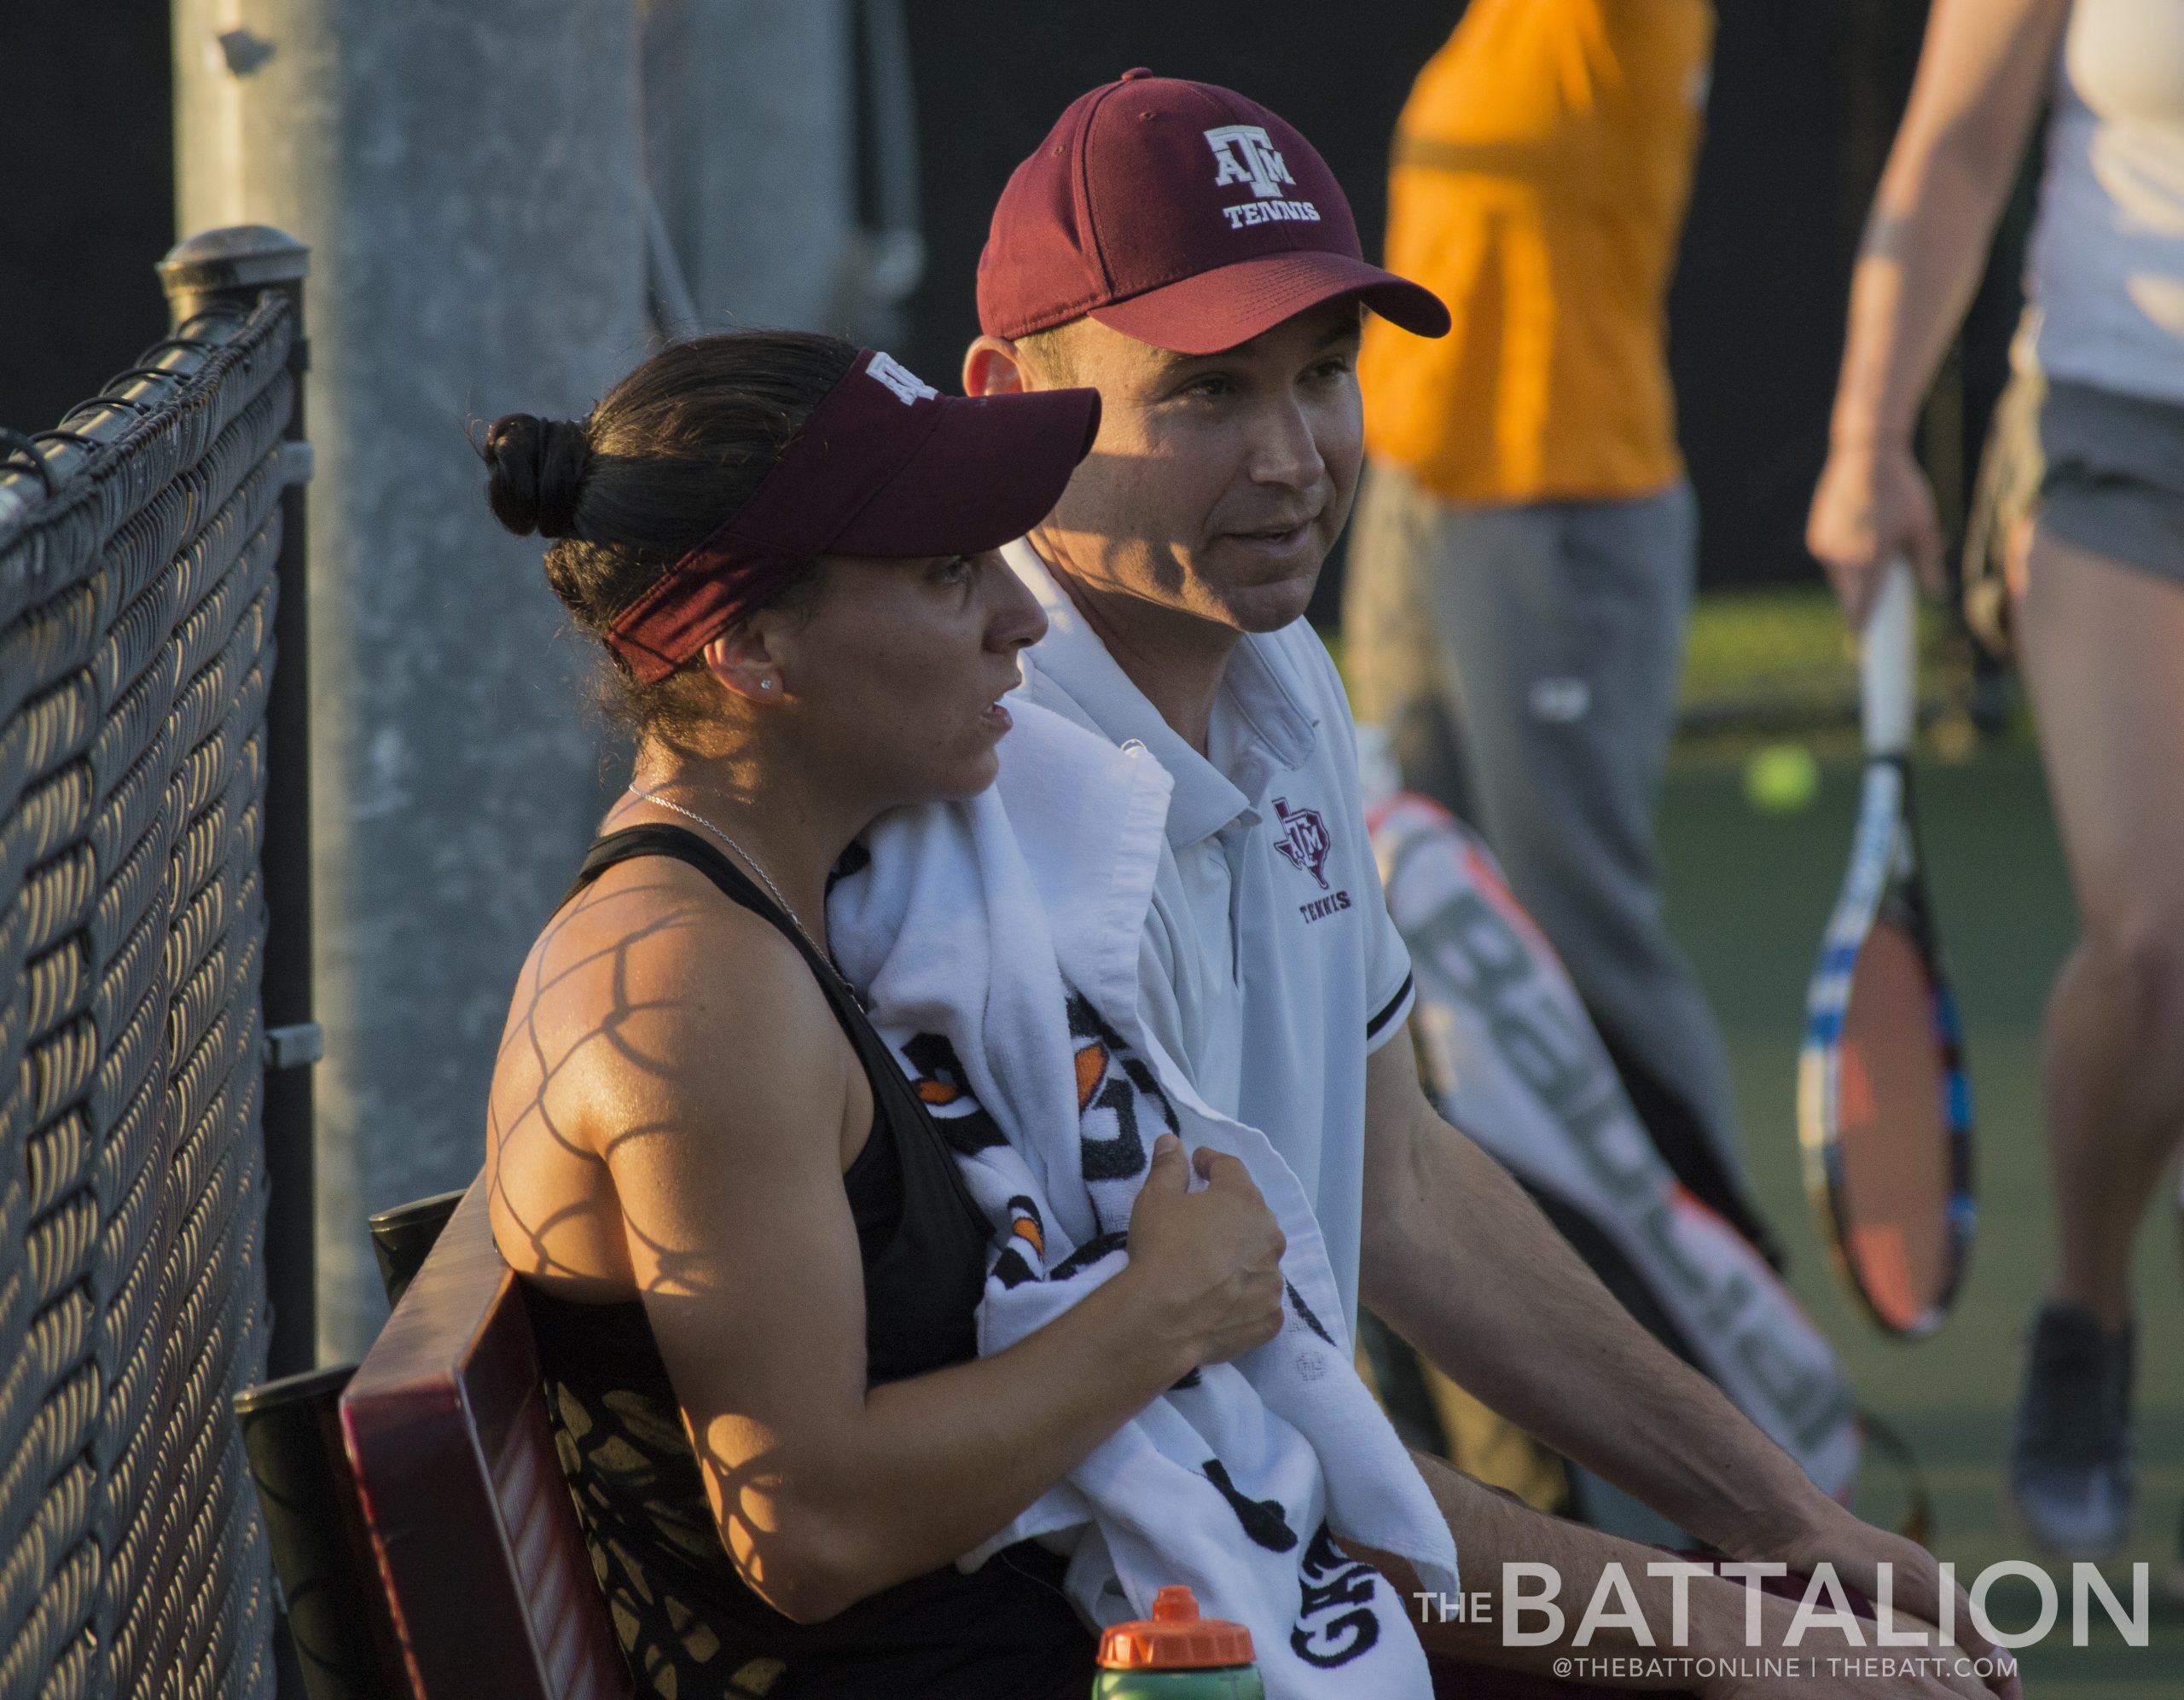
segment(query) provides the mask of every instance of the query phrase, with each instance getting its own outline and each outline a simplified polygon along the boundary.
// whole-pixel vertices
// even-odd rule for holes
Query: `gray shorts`
[[[2066,542],[2184,583],[2184,404],[2125,395],[2117,392],[2050,379],[2039,415],[2038,428],[2042,461],[2037,513],[2041,528]]]
[[[2184,582],[2184,404],[2133,396],[2019,368],[1996,410],[1966,540],[1967,613],[1979,630],[1998,597],[2002,557],[2015,522],[2036,515],[2042,530],[2066,542],[2174,581]],[[1995,593],[1980,597],[1983,581]]]

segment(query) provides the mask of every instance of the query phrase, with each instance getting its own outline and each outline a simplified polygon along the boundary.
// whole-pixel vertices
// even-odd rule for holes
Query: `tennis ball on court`
[[[1777,743],[1760,749],[1748,759],[1744,770],[1744,790],[1748,801],[1757,810],[1770,813],[1791,813],[1809,805],[1816,793],[1819,775],[1817,765],[1809,750],[1800,743]]]

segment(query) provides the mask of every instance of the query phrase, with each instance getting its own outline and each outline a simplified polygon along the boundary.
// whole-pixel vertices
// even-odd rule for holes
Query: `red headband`
[[[822,554],[907,558],[979,553],[1019,537],[1049,513],[1096,433],[1099,408],[1096,391],[1064,390],[973,398],[942,397],[885,353],[865,349],[796,433],[752,497],[612,621],[607,640],[642,683],[655,682],[780,592],[799,570]]]

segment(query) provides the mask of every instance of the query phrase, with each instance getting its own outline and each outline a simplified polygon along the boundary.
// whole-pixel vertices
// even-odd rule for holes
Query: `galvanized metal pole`
[[[295,333],[288,363],[297,398],[282,449],[282,544],[276,565],[278,589],[274,634],[275,661],[267,706],[267,786],[260,857],[269,921],[261,973],[261,1005],[267,1038],[262,1115],[269,1198],[264,1253],[272,1320],[267,1374],[277,1378],[309,1369],[316,1360],[315,1207],[311,1071],[321,1048],[312,1001],[309,679],[305,493],[312,455],[305,429],[304,378],[311,362],[304,322],[304,281],[309,270],[309,248],[283,231],[264,225],[206,231],[177,245],[157,267],[176,330],[206,309],[225,305],[245,311],[268,289],[287,298]]]
[[[314,993],[327,1053],[317,1072],[319,1350],[328,1360],[360,1356],[384,1311],[364,1233],[367,1212],[465,1183],[481,1160],[485,1091],[510,989],[523,953],[573,869],[600,803],[600,761],[572,673],[588,663],[541,579],[537,544],[508,538],[490,519],[464,425],[510,409],[577,416],[646,350],[636,28],[633,0],[477,0],[453,8],[435,0],[175,0],[179,219],[183,230],[257,221],[292,231],[311,248],[313,496],[308,518]]]
[[[851,90],[852,45],[847,0],[643,0],[644,126],[652,186],[702,328],[853,328],[861,298],[856,200],[857,121]]]

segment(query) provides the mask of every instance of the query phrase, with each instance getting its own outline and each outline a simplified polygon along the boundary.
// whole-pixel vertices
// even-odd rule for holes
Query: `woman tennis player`
[[[1130,1268],[1008,1351],[979,1359],[973,1334],[989,1233],[938,1132],[828,957],[823,898],[829,870],[882,809],[979,792],[994,779],[1019,651],[1043,632],[1042,611],[993,550],[1046,515],[1090,442],[1099,398],[1088,389],[980,400],[940,397],[886,357],[822,337],[742,333],[674,345],[637,369],[580,423],[506,416],[485,437],[493,510],[513,531],[553,537],[546,572],[578,624],[602,639],[638,745],[633,780],[522,970],[492,1087],[487,1173],[497,1244],[527,1281],[556,1434],[625,1654],[650,1692],[1082,1699],[1092,1680],[1093,1640],[1057,1587],[1062,1561],[1027,1543],[965,1575],[952,1562],[992,1535],[1176,1378],[1268,1340],[1281,1323],[1281,1231],[1235,1159],[1207,1154],[1197,1192],[1170,1135],[1131,1215]]]
[[[1910,104],[1883,178],[1856,275],[1830,455],[1811,509],[1808,535],[1854,624],[1862,622],[1885,562],[1908,553],[1938,589],[1941,551],[1931,495],[1909,446],[1921,398],[1970,296],[2044,92],[2053,94],[2048,154],[2029,270],[2030,308],[2005,412],[2031,421],[2027,499],[2013,550],[2017,629],[2081,918],[2082,936],[2055,984],[2045,1024],[2045,1097],[2058,1229],[2057,1262],[2033,1331],[2009,1465],[2012,1496],[2032,1535],[2064,1557],[2101,1558],[2125,1539],[2133,1506],[2129,1257],[2135,1229],[2184,1129],[2184,7],[2162,0],[1936,0]]]

